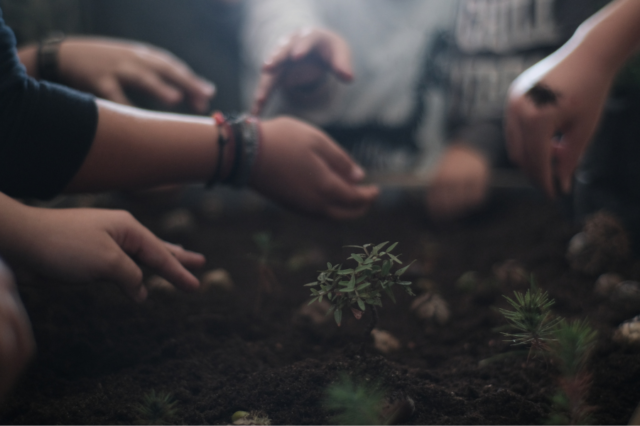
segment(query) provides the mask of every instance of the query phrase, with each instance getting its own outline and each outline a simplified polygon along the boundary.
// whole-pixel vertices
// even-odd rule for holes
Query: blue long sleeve
[[[51,198],[63,190],[78,171],[91,147],[96,131],[98,119],[97,106],[93,97],[59,85],[36,80],[28,76],[17,55],[15,35],[4,22],[0,9],[0,191],[15,197]]]

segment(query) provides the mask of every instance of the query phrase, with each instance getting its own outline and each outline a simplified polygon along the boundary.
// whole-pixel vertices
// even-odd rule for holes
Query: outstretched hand
[[[196,76],[188,66],[170,53],[155,47],[143,44],[103,38],[91,38],[69,37],[61,45],[59,55],[59,70],[63,79],[73,87],[91,92],[108,100],[128,105],[132,104],[125,95],[124,88],[131,87],[143,90],[169,106],[179,104],[186,96],[194,110],[201,113],[207,112],[210,100],[215,93],[215,87],[210,83]]]
[[[162,241],[140,224],[129,212],[93,209],[49,209],[29,208],[20,223],[24,225],[15,248],[22,251],[20,258],[24,259],[37,271],[48,276],[78,283],[103,281],[116,283],[132,299],[139,302],[147,298],[147,290],[143,284],[143,273],[137,262],[149,268],[184,291],[196,290],[200,283],[186,268],[201,267],[205,261],[204,256],[185,250],[178,246]]]
[[[297,31],[282,40],[274,52],[264,63],[252,110],[252,114],[259,115],[274,89],[279,85],[288,93],[295,96],[296,92],[313,92],[321,87],[328,73],[332,73],[341,81],[348,82],[353,79],[350,48],[345,40],[334,32],[320,28],[305,28]]]
[[[261,123],[263,139],[258,159],[252,172],[251,185],[261,193],[289,207],[311,213],[323,214],[336,219],[354,218],[364,214],[380,192],[377,187],[358,185],[365,176],[364,171],[336,144],[323,132],[298,120],[286,117],[282,117]]]
[[[513,83],[509,94],[506,115],[506,136],[510,157],[516,163],[551,197],[556,196],[557,189],[565,193],[570,192],[573,174],[598,124],[606,97],[609,91],[614,75],[607,67],[591,62],[590,58],[575,54],[564,55],[556,53],[526,71]]]
[[[28,362],[35,349],[35,344],[29,320],[15,287],[13,275],[0,260],[0,399],[4,398]]]

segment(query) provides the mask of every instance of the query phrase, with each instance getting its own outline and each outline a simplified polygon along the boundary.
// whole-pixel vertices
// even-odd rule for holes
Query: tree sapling
[[[177,413],[177,401],[173,401],[173,396],[169,393],[160,392],[158,393],[154,390],[152,390],[143,396],[142,402],[137,405],[136,408],[138,415],[144,424],[159,425],[170,424]]]
[[[510,333],[502,332],[515,345],[530,345],[529,356],[533,353],[539,353],[548,349],[548,344],[554,338],[553,333],[555,329],[560,322],[562,318],[553,318],[550,308],[555,302],[553,299],[549,299],[548,293],[541,290],[536,286],[532,276],[531,279],[531,288],[524,294],[520,292],[514,291],[515,300],[505,295],[505,299],[512,305],[515,310],[498,309],[510,323],[510,325],[518,331],[517,333]]]
[[[324,407],[335,413],[331,419],[335,424],[346,425],[379,425],[402,424],[412,415],[415,409],[415,404],[411,398],[407,398],[391,403],[385,398],[385,393],[379,384],[356,382],[343,372],[338,381],[327,387],[323,402]]]
[[[312,300],[308,303],[321,302],[325,297],[332,304],[329,313],[333,312],[336,323],[341,326],[344,308],[350,308],[356,318],[360,319],[366,309],[367,305],[371,305],[372,321],[366,331],[367,337],[375,327],[378,319],[377,308],[382,306],[381,296],[384,291],[395,303],[395,298],[392,287],[396,285],[402,286],[409,295],[415,296],[410,287],[412,283],[401,279],[411,263],[392,273],[393,263],[402,264],[398,257],[391,253],[398,243],[391,244],[385,251],[384,247],[389,243],[385,242],[375,246],[368,244],[361,246],[345,246],[361,249],[363,253],[352,253],[348,259],[356,262],[355,268],[342,269],[342,264],[333,265],[327,262],[327,269],[319,272],[317,281],[304,285],[310,287]]]
[[[559,389],[552,399],[554,407],[549,423],[554,424],[589,424],[593,421],[591,414],[593,407],[588,406],[586,402],[591,384],[591,375],[587,370],[587,364],[596,342],[597,332],[585,321],[578,320],[570,322],[562,320],[553,331],[553,339],[549,346],[550,353],[559,366],[561,373]]]
[[[271,266],[272,261],[270,257],[276,245],[273,241],[270,233],[266,231],[254,234],[253,238],[259,252],[257,258],[259,277],[260,291],[266,293],[272,293],[279,285],[278,281]]]

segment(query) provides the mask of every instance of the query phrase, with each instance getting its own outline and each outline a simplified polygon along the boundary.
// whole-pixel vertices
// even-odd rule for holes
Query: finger
[[[128,297],[139,303],[147,299],[147,291],[143,284],[143,275],[142,271],[130,257],[122,251],[120,247],[114,242],[114,246],[112,250],[116,250],[118,254],[113,262],[109,265],[109,269],[105,273],[103,278],[108,281],[113,282],[119,286]]]
[[[110,79],[104,79],[99,82],[96,88],[97,94],[102,97],[106,99],[120,104],[132,106],[131,101],[127,98],[122,89],[119,82],[115,79],[108,78]]]
[[[354,162],[347,152],[341,148],[338,144],[334,142],[324,133],[317,131],[321,142],[315,145],[314,149],[325,163],[335,172],[341,177],[349,182],[354,183],[362,181],[366,175],[364,169]]]
[[[328,171],[325,184],[321,187],[320,196],[328,201],[327,206],[332,206],[357,210],[364,206],[368,206],[379,196],[379,188],[374,185],[357,185],[347,182],[339,176]]]
[[[294,61],[300,60],[309,55],[313,50],[318,49],[323,41],[321,33],[310,30],[303,30],[292,42],[290,45],[290,58]]]
[[[282,66],[290,60],[291,51],[298,39],[298,34],[296,33],[289,37],[283,38],[278,44],[278,46],[274,52],[263,64],[262,71],[269,73],[278,72]]]
[[[338,37],[335,37],[336,40],[331,47],[331,55],[329,60],[328,60],[335,75],[341,80],[345,82],[349,82],[353,80],[354,76],[350,49],[347,43],[342,39]]]
[[[196,290],[199,286],[199,280],[189,272],[172,253],[164,243],[143,226],[136,222],[133,227],[129,228],[129,232],[134,233],[133,237],[125,239],[128,244],[123,244],[123,250],[128,254],[136,259],[176,286],[186,291]]]
[[[205,264],[206,260],[202,254],[186,250],[180,246],[166,242],[164,242],[171,254],[175,256],[178,261],[184,266],[188,268],[197,268],[201,267]]]
[[[173,105],[179,102],[183,99],[183,93],[176,88],[168,84],[156,74],[147,70],[138,70],[134,72],[129,72],[124,75],[123,78],[126,83],[147,92],[162,102],[168,105]]]
[[[554,144],[553,153],[557,160],[556,165],[556,171],[562,190],[565,194],[570,192],[572,184],[573,175],[580,161],[584,148],[588,143],[591,133],[591,129],[583,127],[579,128],[574,127],[571,131],[565,134],[559,144]]]
[[[199,111],[203,111],[207,109],[210,100],[215,94],[215,85],[198,77],[186,66],[174,60],[167,60],[160,63],[158,70],[163,78],[175,85],[186,92],[191,100],[192,106]]]
[[[259,82],[251,112],[254,115],[258,116],[262,111],[277,83],[280,78],[280,74],[261,73]]]
[[[552,155],[551,148],[556,127],[552,118],[552,108],[547,108],[543,111],[532,104],[517,118],[521,141],[522,156],[519,163],[525,172],[535,181],[540,185],[547,195],[553,198],[555,195],[553,180]]]

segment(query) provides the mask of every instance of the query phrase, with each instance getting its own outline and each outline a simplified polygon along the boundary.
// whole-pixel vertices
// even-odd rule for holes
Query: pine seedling
[[[253,239],[258,249],[258,253],[257,259],[259,276],[260,292],[272,293],[279,284],[271,266],[272,262],[271,255],[277,245],[274,243],[270,232],[265,231],[253,234]]]
[[[170,424],[172,419],[177,413],[177,401],[173,400],[172,394],[162,392],[156,393],[155,389],[145,394],[141,403],[136,406],[136,410],[140,418],[145,424],[158,425]]]
[[[556,302],[552,299],[549,299],[548,293],[541,290],[536,286],[532,276],[531,278],[531,287],[525,294],[516,291],[514,292],[515,300],[505,295],[504,297],[515,310],[499,309],[499,310],[509,322],[511,326],[517,330],[517,333],[501,333],[509,338],[513,345],[527,345],[530,347],[529,354],[534,353],[538,353],[548,348],[548,344],[553,338],[553,332],[562,319],[560,318],[553,318],[551,312],[550,307]]]
[[[409,295],[415,296],[410,287],[412,283],[408,281],[403,281],[402,276],[411,264],[405,266],[393,272],[394,264],[402,265],[402,261],[392,251],[398,243],[395,243],[384,249],[388,242],[384,242],[375,246],[368,244],[361,246],[345,246],[361,249],[363,253],[353,253],[347,258],[356,264],[354,268],[342,269],[342,264],[333,265],[327,262],[327,269],[319,272],[317,281],[304,285],[310,287],[312,300],[308,303],[321,302],[326,298],[332,304],[329,313],[333,312],[336,323],[341,326],[344,308],[350,308],[356,318],[360,319],[369,304],[374,320],[367,331],[368,335],[377,323],[377,307],[382,307],[382,294],[385,293],[395,304],[395,298],[392,286],[401,285]]]
[[[261,411],[253,411],[249,412],[241,411],[236,411],[232,417],[232,421],[234,425],[262,425],[267,426],[271,425],[271,421],[267,414]]]
[[[589,424],[593,421],[591,414],[593,407],[588,406],[586,402],[591,384],[591,374],[587,372],[587,364],[596,342],[597,332],[585,321],[578,320],[571,322],[562,320],[553,332],[554,339],[549,346],[550,353],[560,368],[561,374],[558,393],[552,399],[554,410],[549,422],[555,424]]]
[[[354,382],[351,378],[343,374],[337,382],[328,387],[325,394],[323,405],[329,410],[335,413],[331,420],[336,424],[345,425],[368,425],[383,424],[382,419],[382,415],[384,403],[384,393],[377,385],[366,385]]]

